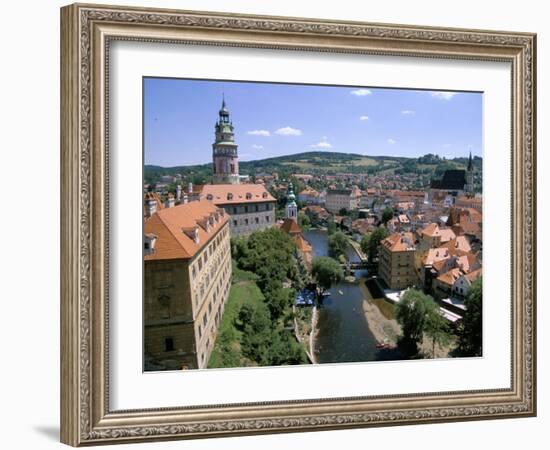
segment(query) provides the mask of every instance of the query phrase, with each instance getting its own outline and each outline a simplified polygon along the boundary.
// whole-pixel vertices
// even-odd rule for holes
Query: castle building
[[[199,199],[206,200],[223,209],[230,215],[230,228],[232,236],[247,235],[253,232],[265,229],[276,225],[275,210],[276,200],[266,189],[263,185],[255,184],[213,184],[200,187]]]
[[[201,369],[207,366],[228,297],[231,283],[231,267],[229,217],[225,211],[206,201],[194,201],[176,206],[157,210],[144,221],[144,338],[145,370],[182,369]]]
[[[219,112],[219,118],[215,125],[215,141],[212,146],[213,148],[213,184],[240,184],[239,173],[238,154],[237,150],[238,146],[234,141],[234,128],[231,120],[229,111],[226,106],[225,99],[223,99],[221,108]]]

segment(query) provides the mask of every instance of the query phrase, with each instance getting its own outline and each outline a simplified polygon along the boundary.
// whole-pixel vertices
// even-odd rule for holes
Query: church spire
[[[467,169],[468,171],[472,171],[473,169],[473,163],[471,150],[470,149],[468,164]]]
[[[293,191],[293,186],[292,182],[289,182],[287,196],[287,202],[285,208],[286,218],[291,219],[297,222],[297,205],[295,199],[296,199],[295,195]]]

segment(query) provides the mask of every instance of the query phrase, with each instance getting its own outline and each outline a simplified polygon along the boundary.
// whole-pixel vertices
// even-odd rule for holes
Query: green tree
[[[422,341],[424,332],[426,331],[428,321],[430,321],[433,314],[439,314],[437,305],[431,296],[427,295],[416,289],[410,289],[405,292],[400,301],[396,304],[395,313],[396,320],[401,326],[403,335],[400,344],[401,349],[407,354],[411,355],[417,353],[417,344]]]
[[[425,326],[425,334],[431,338],[432,342],[432,357],[436,358],[435,357],[435,351],[436,345],[447,345],[451,340],[451,334],[450,329],[448,323],[444,317],[439,313],[439,308],[436,308],[434,312],[428,315]]]
[[[330,217],[327,221],[327,232],[329,236],[336,232],[337,230],[337,226],[332,217]]]
[[[480,277],[473,282],[467,295],[464,303],[466,308],[459,331],[459,341],[457,349],[457,353],[461,356],[482,356],[482,277]]]
[[[340,255],[345,255],[348,245],[348,240],[345,234],[341,231],[337,231],[328,237],[328,243],[329,251],[330,255],[334,258],[339,258]]]
[[[261,365],[269,365],[270,361],[269,357],[272,334],[270,314],[266,305],[262,303],[245,303],[239,312],[238,318],[242,332],[241,344],[241,348],[243,355]]]
[[[312,275],[317,282],[320,289],[321,294],[330,288],[334,284],[340,282],[344,279],[344,273],[342,268],[338,262],[332,258],[323,256],[314,258],[312,266]]]
[[[311,228],[311,221],[308,215],[303,212],[304,211],[299,211],[298,216],[298,223],[302,230],[307,230]]]
[[[341,208],[339,211],[339,215],[342,216],[347,216],[348,214],[348,210],[345,208]]]
[[[268,280],[264,288],[263,295],[264,293],[265,300],[271,314],[272,319],[277,320],[283,316],[291,307],[293,298],[295,293],[293,289],[285,288],[279,280]]]
[[[381,226],[376,228],[373,232],[364,236],[363,237],[360,244],[363,252],[368,255],[370,262],[373,262],[378,256],[378,251],[380,242],[388,236],[388,231],[385,227]]]
[[[385,224],[391,219],[392,219],[394,215],[394,211],[393,208],[389,207],[386,207],[382,212],[381,221]]]

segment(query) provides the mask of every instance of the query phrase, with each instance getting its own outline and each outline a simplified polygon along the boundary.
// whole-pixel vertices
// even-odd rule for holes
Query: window
[[[237,207],[233,207],[233,214],[237,214]]]
[[[256,204],[255,207],[255,211],[258,212],[259,210],[259,205]]]
[[[255,223],[258,224],[259,224],[259,218],[257,217],[255,217]]]
[[[249,210],[248,206],[245,206],[245,213],[248,213],[249,211]]]
[[[171,337],[166,337],[164,341],[165,347],[165,351],[167,352],[174,351],[174,339]]]
[[[233,224],[236,228],[237,224],[237,220],[233,220]]]
[[[248,225],[249,223],[249,219],[247,219],[249,218],[245,219],[245,224]]]
[[[265,216],[266,223],[267,222],[271,221],[270,220],[269,216]]]

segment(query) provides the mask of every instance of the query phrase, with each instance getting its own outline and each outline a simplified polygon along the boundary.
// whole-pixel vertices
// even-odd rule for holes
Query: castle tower
[[[474,195],[474,172],[472,156],[471,151],[470,151],[468,164],[466,173],[466,177],[465,192],[470,195]]]
[[[293,190],[293,186],[291,182],[290,181],[288,189],[287,202],[285,208],[286,219],[291,219],[297,222],[297,205],[295,200],[295,196]]]
[[[225,99],[223,99],[221,108],[219,112],[219,118],[215,125],[215,141],[213,145],[213,184],[239,184],[239,174],[237,146],[234,141],[234,128],[230,119],[230,115],[225,103]]]

